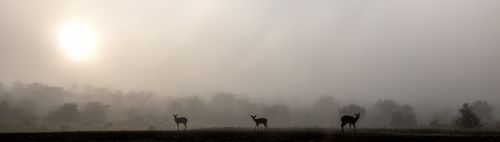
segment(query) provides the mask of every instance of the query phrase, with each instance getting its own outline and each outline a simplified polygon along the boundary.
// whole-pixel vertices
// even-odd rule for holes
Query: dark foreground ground
[[[352,133],[348,134],[341,134],[340,131],[331,129],[272,129],[268,131],[264,131],[256,132],[251,129],[200,129],[201,130],[173,131],[96,131],[74,132],[50,132],[28,133],[0,133],[0,141],[13,142],[37,142],[41,141],[46,142],[64,142],[69,141],[76,142],[80,141],[103,142],[116,142],[120,141],[135,142],[180,141],[348,141],[365,141],[369,142],[382,141],[408,141],[412,142],[419,141],[438,141],[442,142],[467,141],[472,141],[476,142],[483,141],[491,141],[500,142],[500,131],[466,131],[444,130],[405,130],[383,129],[360,129],[356,134]]]

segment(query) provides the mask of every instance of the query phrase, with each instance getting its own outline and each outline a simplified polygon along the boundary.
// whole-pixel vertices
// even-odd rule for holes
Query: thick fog
[[[250,1],[230,0],[207,1],[187,0],[172,1],[156,0],[141,1],[135,0],[78,1],[74,0],[1,0],[0,5],[0,73],[0,104],[5,111],[0,115],[2,130],[11,130],[11,118],[26,117],[30,128],[59,130],[62,122],[80,129],[99,129],[109,124],[109,129],[148,129],[149,125],[162,129],[173,129],[172,113],[193,118],[191,127],[244,127],[253,125],[250,114],[268,117],[275,127],[338,127],[338,116],[354,111],[363,111],[367,118],[361,121],[360,127],[430,127],[430,121],[440,119],[438,124],[447,127],[457,114],[462,103],[470,103],[480,107],[483,99],[492,107],[491,116],[482,116],[486,120],[493,121],[498,115],[497,108],[500,104],[500,43],[500,1],[490,0],[441,0],[429,1],[407,0],[347,1],[327,0],[299,1],[291,0],[254,0]],[[85,63],[68,59],[58,44],[57,33],[65,23],[73,20],[80,21],[96,32],[96,52]],[[103,113],[110,117],[96,118],[85,118]],[[393,122],[387,117],[395,117],[405,123]]]
[[[89,85],[72,85],[66,88],[39,83],[25,83],[17,81],[9,85],[0,85],[0,132],[25,131],[54,131],[119,130],[176,130],[176,125],[173,114],[188,118],[188,129],[211,128],[250,128],[254,125],[250,115],[267,118],[269,126],[273,128],[339,128],[341,116],[346,115],[360,114],[358,127],[367,128],[427,128],[450,129],[459,128],[461,115],[457,112],[462,109],[460,105],[454,106],[442,105],[438,107],[427,108],[425,112],[417,112],[414,106],[389,99],[380,99],[369,104],[346,103],[338,100],[333,95],[310,96],[314,101],[310,102],[297,100],[291,102],[282,100],[289,100],[288,96],[273,96],[277,100],[269,101],[264,101],[257,99],[251,99],[245,95],[225,92],[218,92],[202,96],[196,95],[187,95],[167,96],[148,91],[135,90],[125,91]],[[497,110],[489,101],[481,100],[465,102],[474,113],[474,117],[478,118],[477,125],[489,129],[500,129],[500,123],[495,114]]]

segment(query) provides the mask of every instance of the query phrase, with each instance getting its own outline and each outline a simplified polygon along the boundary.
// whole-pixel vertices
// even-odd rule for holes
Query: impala
[[[356,130],[355,125],[358,119],[359,119],[359,115],[361,115],[359,113],[355,113],[354,116],[349,115],[345,115],[341,117],[341,123],[342,133],[344,133],[344,126],[347,124],[349,124],[350,129],[352,124],[352,127],[353,125],[354,131],[356,134]]]
[[[267,122],[268,122],[266,118],[261,118],[263,117],[259,118],[255,118],[258,116],[256,115],[250,115],[250,116],[254,121],[256,123],[255,128],[256,131],[258,127],[261,123],[262,124],[264,125],[266,130],[267,130],[268,127]]]
[[[173,114],[174,118],[175,123],[176,121],[177,126],[177,130],[179,130],[179,124],[181,123],[185,126],[184,129],[185,130],[187,126],[186,123],[187,125],[188,119],[185,117],[178,117],[178,116],[177,114]]]

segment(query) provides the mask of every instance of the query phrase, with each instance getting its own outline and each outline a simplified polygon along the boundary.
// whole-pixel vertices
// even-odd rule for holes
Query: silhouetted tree
[[[32,83],[26,84],[19,81],[15,81],[12,85],[11,89],[9,91],[10,94],[15,94],[16,99],[23,99],[23,98],[32,100],[36,100],[36,102],[39,106],[36,107],[42,108],[46,108],[51,107],[52,104],[62,102],[62,99],[68,96],[70,96],[70,93],[66,92],[63,88],[55,86],[51,86],[41,83]]]
[[[186,113],[194,114],[195,117],[197,113],[198,114],[206,113],[207,106],[205,104],[201,98],[196,96],[190,96],[192,97],[187,97],[185,100],[185,109]]]
[[[312,115],[313,121],[317,123],[316,126],[321,126],[325,127],[325,126],[329,127],[333,125],[333,126],[337,126],[340,122],[338,122],[338,110],[340,106],[332,96],[322,95],[317,100],[312,109]]]
[[[211,106],[213,114],[211,117],[215,125],[235,125],[245,118],[240,115],[242,114],[244,110],[240,110],[241,108],[238,103],[238,101],[235,95],[231,93],[228,93],[220,92],[218,93],[217,93],[212,97]],[[230,114],[232,115],[227,115]]]
[[[267,117],[270,122],[269,123],[270,125],[279,126],[288,126],[290,122],[290,115],[291,113],[289,109],[286,105],[280,104],[275,104],[277,105],[268,106],[264,107],[263,114],[263,116]]]
[[[470,128],[478,128],[483,126],[483,123],[482,123],[480,118],[476,115],[472,108],[470,107],[468,103],[464,103],[460,109],[459,107],[460,116],[456,119],[455,123],[458,127],[463,128],[469,129]]]
[[[369,120],[371,125],[375,127],[385,127],[390,126],[391,119],[394,112],[398,111],[398,110],[400,106],[394,101],[389,99],[384,99],[386,100],[382,100],[376,101],[378,102],[374,104],[372,110],[370,114],[370,118]]]
[[[376,127],[385,127],[389,126],[395,128],[409,128],[416,127],[417,124],[416,115],[412,107],[408,105],[400,105],[395,102],[395,101],[388,99],[384,100],[380,100],[375,104],[374,105],[373,110],[371,114],[370,120],[369,120],[372,125]]]
[[[415,116],[415,112],[414,112],[412,107],[408,105],[403,105],[405,106],[400,107],[400,110],[393,112],[392,116],[391,117],[391,126],[395,128],[412,128],[416,127],[417,123],[416,117]]]
[[[66,122],[71,123],[78,122],[80,117],[79,114],[78,108],[78,104],[74,103],[67,103],[63,105],[48,113],[46,120],[50,122]]]
[[[184,111],[184,105],[182,103],[175,99],[172,99],[168,101],[166,105],[167,105],[167,112],[172,113],[176,113],[174,114],[181,113]]]
[[[131,91],[127,93],[126,94],[128,98],[128,101],[133,104],[140,106],[142,106],[154,96],[155,95],[151,92],[145,91]]]
[[[124,101],[124,97],[123,92],[119,90],[115,90],[112,94],[111,98],[112,98],[111,102],[115,105],[122,105],[123,101]]]
[[[192,126],[199,126],[204,124],[199,122],[201,121],[205,121],[206,123],[207,118],[209,115],[210,114],[206,104],[205,103],[200,97],[196,96],[190,96],[186,98],[183,101],[185,105],[184,110],[183,112],[171,112],[177,114],[179,113],[189,115],[189,117],[197,121],[193,121],[189,124]]]
[[[212,105],[219,110],[228,111],[235,111],[234,109],[236,108],[237,102],[234,94],[228,93],[220,92],[216,94],[215,94],[212,99]]]
[[[139,112],[137,108],[132,108],[128,110],[127,110],[125,114],[125,118],[126,118],[128,122],[133,122],[137,124],[141,123],[143,121],[143,117],[141,113]]]
[[[445,106],[443,107],[438,107],[433,109],[430,116],[429,126],[432,128],[442,128],[451,127],[453,124],[455,117],[454,118],[455,108]]]
[[[24,99],[16,102],[16,106],[12,107],[10,112],[9,114],[10,119],[13,120],[22,125],[29,125],[37,123],[35,122],[38,118],[35,112],[37,111],[37,108],[38,106],[36,102],[30,99]]]
[[[10,104],[6,101],[2,100],[1,102],[0,100],[0,121],[3,120],[5,120],[7,117],[7,115],[10,110]]]
[[[379,100],[374,106],[374,107],[379,114],[386,116],[390,116],[391,114],[399,109],[399,106],[395,101],[388,99],[384,100]]]
[[[10,120],[16,121],[18,124],[23,125],[31,125],[36,123],[37,118],[36,114],[32,110],[22,107],[13,107],[9,114]]]
[[[101,123],[106,121],[108,110],[110,106],[108,105],[101,104],[101,103],[97,101],[92,101],[94,102],[89,102],[85,104],[84,108],[81,113],[81,116],[84,121],[91,123]]]
[[[360,113],[360,116],[366,117],[366,112],[365,108],[361,107],[361,106],[354,104],[348,104],[350,105],[343,106],[343,107],[339,109],[339,114],[342,115],[353,115],[355,113]]]
[[[478,117],[480,117],[482,121],[487,122],[492,122],[493,120],[493,110],[494,110],[492,106],[486,101],[482,100],[478,100],[478,101],[473,102],[470,107],[471,107]]]

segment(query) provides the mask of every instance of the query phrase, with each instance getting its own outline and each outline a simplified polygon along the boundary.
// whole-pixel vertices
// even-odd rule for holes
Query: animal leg
[[[344,127],[346,123],[342,123],[341,126],[342,133],[344,133]]]
[[[354,132],[355,133],[356,133],[356,129],[355,124],[353,124]]]
[[[352,126],[349,122],[348,127],[349,125],[349,131],[352,131]]]

